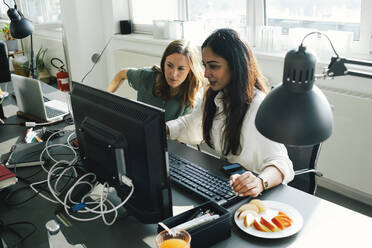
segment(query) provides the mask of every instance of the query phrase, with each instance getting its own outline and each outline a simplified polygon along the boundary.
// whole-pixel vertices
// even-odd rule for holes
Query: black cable
[[[3,123],[0,125],[14,125],[25,126],[25,123]]]
[[[0,219],[0,229],[2,234],[5,233],[10,233],[15,235],[19,239],[16,243],[8,245],[6,246],[9,248],[14,248],[19,247],[20,243],[21,244],[28,238],[36,232],[37,228],[33,223],[25,221],[17,222],[6,224],[2,221]],[[31,231],[23,236],[12,227],[13,226],[17,226],[19,225],[29,225],[34,229]]]
[[[82,79],[81,82],[83,82],[85,78],[89,75],[94,68],[97,63],[99,62],[100,58],[110,43],[113,37],[113,35],[112,35],[109,40],[106,44],[101,52],[98,57],[98,59],[94,63],[91,68],[85,75]],[[114,33],[114,35],[115,35],[120,33]]]
[[[24,178],[24,179],[28,179],[33,177],[43,171],[42,168],[38,168],[40,169],[38,170],[32,174],[25,177]]]
[[[22,187],[12,191],[8,191],[10,192],[5,196],[3,201],[5,205],[9,206],[10,207],[18,206],[23,204],[31,200],[36,197],[39,193],[35,192],[34,191],[33,195],[27,198],[22,200],[22,201],[17,202],[13,202],[11,201],[12,197],[20,192],[21,192],[24,190],[28,190],[31,188],[28,186],[24,186]]]
[[[305,39],[309,36],[313,34],[317,34],[325,36],[328,40],[331,46],[333,51],[338,58],[339,56],[334,47],[333,44],[330,39],[326,34],[319,32],[311,32],[306,35],[305,36],[302,41],[301,43],[301,47],[302,46]]]
[[[11,7],[7,4],[5,0],[3,0],[4,4],[10,9]]]
[[[30,185],[33,183],[30,181],[26,179],[28,178],[18,177],[19,181],[27,185],[16,189],[17,190],[9,191],[8,193],[5,197],[4,200],[4,204],[8,206],[17,206],[25,203],[31,200],[37,196],[38,194],[39,196],[39,191],[42,191],[46,193],[50,194],[49,190],[44,188],[40,187],[41,186],[47,183],[48,182],[41,183],[37,185],[33,186],[38,189],[38,192],[31,191],[34,193],[31,196],[18,202],[11,202],[11,200],[14,196],[15,195],[24,190],[30,190]],[[72,179],[78,179],[72,175],[71,173],[71,175],[67,175],[62,177],[69,177],[68,180],[62,188],[61,193],[66,190],[68,190],[68,188],[67,187]],[[58,178],[53,176],[51,180],[57,179]]]

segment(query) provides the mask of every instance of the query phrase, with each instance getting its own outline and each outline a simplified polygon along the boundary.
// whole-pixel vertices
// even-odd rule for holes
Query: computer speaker
[[[120,33],[123,34],[130,34],[131,32],[131,22],[128,20],[121,20],[120,23]]]

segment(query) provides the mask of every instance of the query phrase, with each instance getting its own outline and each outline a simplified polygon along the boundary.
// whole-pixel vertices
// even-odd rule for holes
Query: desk
[[[364,247],[371,245],[372,218],[360,214],[285,185],[281,185],[264,193],[260,199],[280,201],[293,206],[304,216],[304,228],[297,234],[287,238],[275,240],[266,240],[253,237],[243,233],[233,222],[232,237],[219,243],[214,247],[289,247],[353,247],[357,245]],[[70,220],[74,224],[70,227],[61,226],[61,230],[72,244],[83,243],[89,248],[114,247],[155,247],[154,238],[157,226],[153,224],[149,225],[142,224],[132,217],[127,217],[119,220],[111,226],[105,226],[100,219],[90,222],[78,222]],[[49,247],[45,225],[50,219],[56,219],[54,212],[56,205],[38,196],[21,206],[9,207],[0,203],[0,219],[6,223],[22,221],[28,221],[34,223],[39,230],[25,241],[24,247],[36,247],[45,248]],[[173,141],[169,141],[169,151],[185,158],[204,167],[211,169],[221,166],[224,162],[215,158]],[[189,194],[177,188],[172,188],[173,205],[197,205],[201,203],[198,199],[194,198]],[[9,146],[5,141],[0,146],[0,152],[8,152]],[[24,168],[18,173],[29,174],[37,168]],[[12,136],[16,137],[15,133],[20,130],[7,130]],[[228,209],[234,212],[239,206],[235,205]],[[3,199],[4,192],[0,192],[0,199]]]
[[[24,138],[24,135],[27,129],[27,128],[23,126],[19,126],[13,125],[15,126],[0,126],[0,154],[9,152],[11,146],[16,143],[20,142],[20,140]],[[5,99],[2,105],[4,110],[4,113],[7,118],[4,122],[11,123],[15,123],[24,122],[25,120],[17,117],[16,113],[18,110],[15,99],[11,94],[13,91],[13,87],[12,83],[8,83],[7,88],[8,93],[9,91],[9,96]],[[66,93],[62,92],[51,86],[47,84],[41,82],[42,92],[43,90],[43,95],[50,99],[54,99],[66,102]]]

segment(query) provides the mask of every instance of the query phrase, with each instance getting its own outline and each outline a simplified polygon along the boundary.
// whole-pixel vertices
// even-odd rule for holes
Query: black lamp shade
[[[324,95],[318,87],[314,85],[315,56],[306,52],[304,47],[301,46],[297,51],[293,50],[287,53],[285,60],[283,79],[283,84],[276,87],[269,93],[261,104],[256,115],[255,124],[259,132],[266,137],[271,140],[288,145],[302,146],[318,144],[327,139],[332,134],[333,126],[333,117],[332,110],[328,101]]]
[[[312,90],[301,94],[294,94],[286,89],[284,85],[279,85],[270,92],[260,106],[256,116],[255,124],[258,131],[266,137],[277,142],[289,145],[295,145],[302,146],[318,144],[325,140],[331,135],[333,127],[333,118],[332,111],[327,99],[317,86],[314,86]]]
[[[34,26],[31,21],[23,17],[22,13],[21,13],[17,10],[13,8],[9,8],[7,12],[8,16],[11,20],[10,25],[10,32],[12,36],[16,39],[21,39],[31,35],[34,30]]]

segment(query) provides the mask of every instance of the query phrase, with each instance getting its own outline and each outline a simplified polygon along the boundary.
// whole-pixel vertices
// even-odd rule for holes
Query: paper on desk
[[[173,204],[173,216],[175,216],[182,213],[194,208],[194,205],[182,206],[174,206]]]

